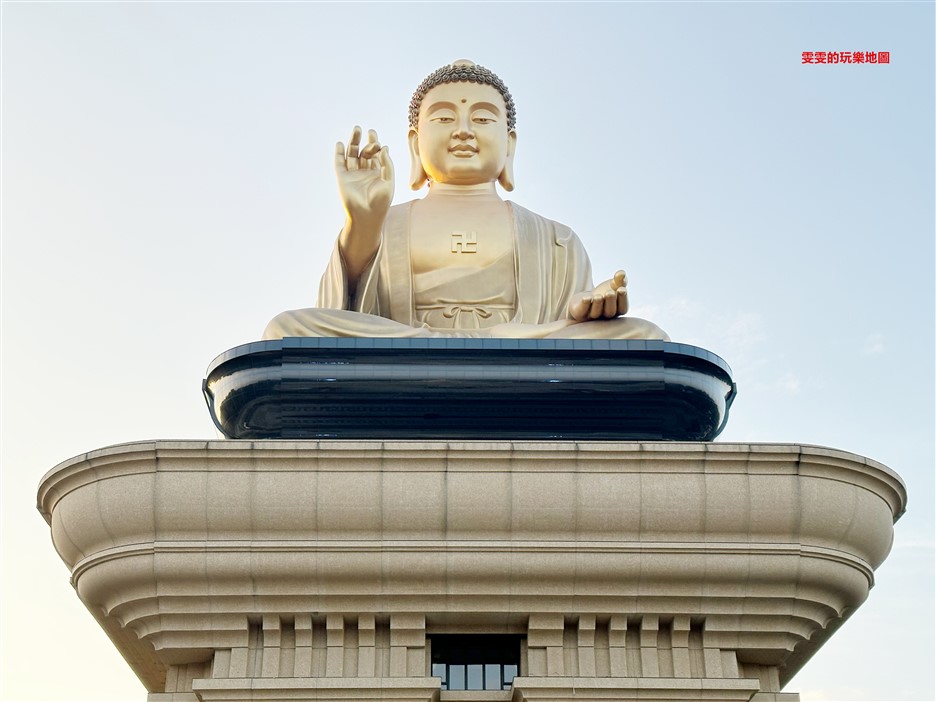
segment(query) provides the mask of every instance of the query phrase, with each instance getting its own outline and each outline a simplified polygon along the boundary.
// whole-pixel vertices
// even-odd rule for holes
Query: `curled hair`
[[[461,82],[467,82],[488,85],[498,90],[504,100],[507,113],[507,125],[509,130],[515,129],[516,119],[516,111],[512,96],[503,81],[495,74],[485,67],[471,63],[456,63],[441,67],[424,79],[415,92],[411,100],[409,108],[409,124],[411,128],[417,128],[420,107],[425,96],[432,88],[442,84]]]

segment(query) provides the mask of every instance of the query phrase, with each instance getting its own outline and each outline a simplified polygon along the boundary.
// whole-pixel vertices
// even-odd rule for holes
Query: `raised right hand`
[[[355,125],[346,150],[341,141],[336,144],[335,165],[340,194],[350,222],[356,225],[362,225],[369,229],[376,226],[379,231],[392,201],[394,188],[393,166],[387,148],[380,145],[375,130],[369,130],[367,144],[361,147],[362,129]]]
[[[336,146],[335,165],[340,194],[347,214],[346,222],[339,235],[339,248],[343,257],[348,278],[349,290],[353,293],[364,270],[374,257],[379,247],[383,223],[391,204],[394,190],[393,168],[387,147],[380,147],[375,130],[370,130],[367,144],[361,149],[361,128],[355,125],[347,149],[339,141]]]

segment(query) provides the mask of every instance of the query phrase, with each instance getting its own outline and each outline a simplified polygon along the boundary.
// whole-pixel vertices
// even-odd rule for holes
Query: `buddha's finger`
[[[389,155],[389,148],[385,145],[377,156],[381,166],[381,178],[386,181],[393,182],[394,178],[394,173],[392,161]]]
[[[346,155],[344,144],[340,141],[336,143],[335,163],[335,167],[338,172],[347,170]]]
[[[592,296],[588,317],[593,320],[601,318],[604,311],[604,295],[598,295],[596,296]]]
[[[381,148],[379,142],[377,134],[375,130],[371,129],[372,130],[368,130],[368,142],[365,148],[371,153],[376,153]]]
[[[622,287],[617,292],[617,314],[620,316],[626,314],[629,308],[629,300],[626,287]]]
[[[349,158],[357,158],[359,155],[359,150],[362,133],[361,126],[355,125],[352,132],[348,145],[348,152],[347,154]]]
[[[380,155],[382,148],[379,143],[374,143],[373,145],[369,144],[363,152],[362,150],[362,156],[366,154],[367,160],[367,168],[379,171],[381,168],[380,159]]]
[[[380,151],[381,146],[377,140],[377,135],[374,130],[370,130],[368,136],[368,142],[361,151],[361,157],[371,159]]]
[[[590,298],[586,295],[582,293],[578,293],[572,300],[569,311],[570,318],[576,321],[582,321],[586,319],[590,305]]]
[[[604,298],[603,312],[602,315],[605,318],[612,318],[617,316],[617,292],[612,290],[605,293]]]
[[[346,156],[347,162],[348,170],[356,170],[359,168],[359,164],[358,160],[360,156],[360,151],[359,149],[361,137],[361,127],[356,125],[353,129],[351,138],[349,142]]]
[[[616,290],[626,286],[627,282],[626,274],[623,270],[619,270],[614,274],[613,281],[613,288]]]

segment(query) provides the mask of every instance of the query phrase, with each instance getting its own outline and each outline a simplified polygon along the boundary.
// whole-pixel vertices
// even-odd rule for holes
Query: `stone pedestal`
[[[79,596],[150,691],[149,702],[263,700],[398,700],[402,702],[539,702],[547,700],[796,700],[780,689],[869,594],[875,569],[887,555],[907,495],[899,477],[879,463],[844,452],[811,446],[692,443],[534,442],[190,441],[127,444],[101,449],[62,463],[43,478],[38,502]],[[519,675],[510,691],[440,691],[440,679],[431,676],[430,653],[434,634],[517,634],[523,637]]]

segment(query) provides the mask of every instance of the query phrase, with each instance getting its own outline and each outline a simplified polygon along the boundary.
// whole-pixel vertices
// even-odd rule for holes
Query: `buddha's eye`
[[[443,124],[452,124],[455,120],[455,116],[452,111],[445,109],[443,110],[439,110],[432,114],[430,118],[432,122]]]
[[[490,118],[482,117],[477,117],[473,118],[474,123],[483,124],[490,124],[496,121]]]

